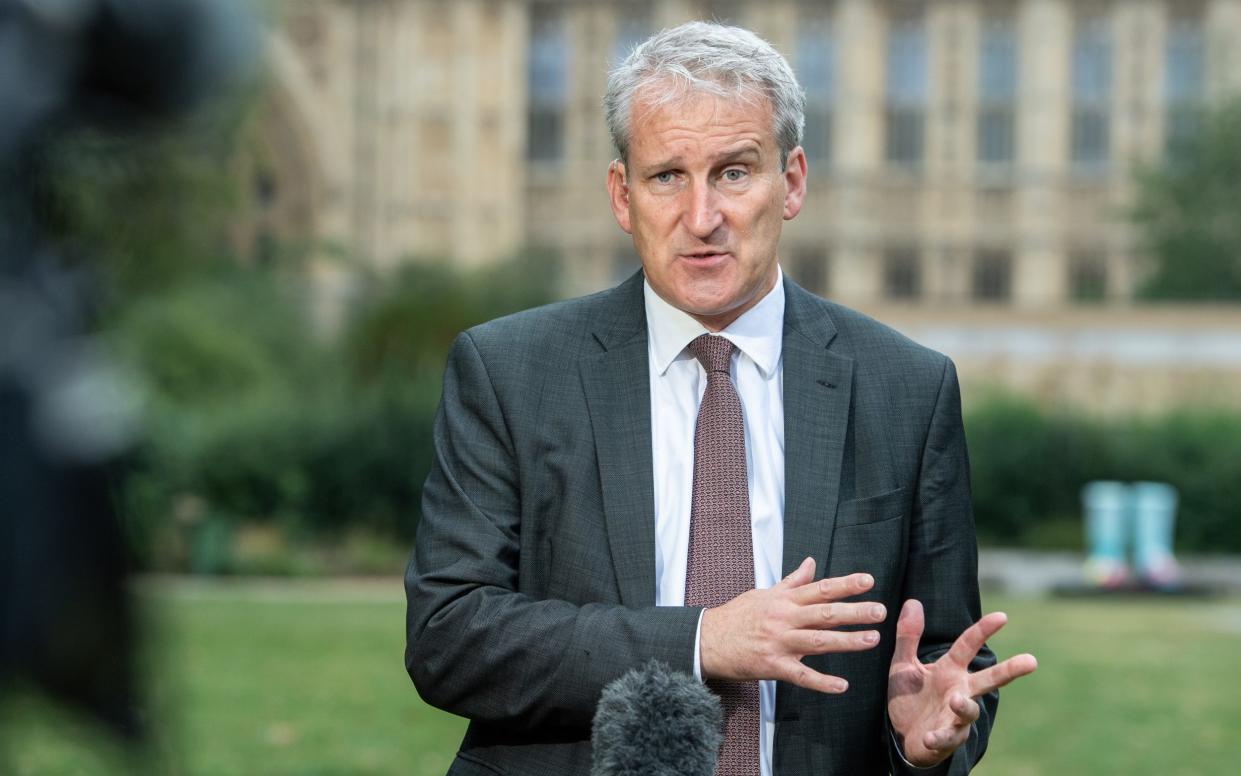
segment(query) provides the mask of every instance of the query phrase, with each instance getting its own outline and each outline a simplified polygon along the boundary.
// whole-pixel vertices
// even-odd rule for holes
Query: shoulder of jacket
[[[831,318],[837,329],[837,337],[841,344],[855,360],[869,362],[881,365],[898,363],[908,365],[911,361],[925,368],[941,371],[949,361],[946,355],[919,343],[890,325],[841,304],[824,300]]]
[[[588,332],[591,322],[611,291],[607,290],[586,296],[555,302],[503,316],[469,328],[465,333],[481,353],[496,350],[508,351],[528,349],[549,350],[560,350],[582,339]]]

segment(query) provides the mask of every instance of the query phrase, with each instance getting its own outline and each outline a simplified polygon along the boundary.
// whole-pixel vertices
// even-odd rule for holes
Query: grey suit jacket
[[[405,582],[408,599],[406,666],[420,694],[430,704],[470,719],[470,725],[449,774],[586,775],[590,767],[590,725],[601,690],[609,681],[653,657],[691,673],[698,608],[656,607],[654,514],[647,334],[640,273],[612,290],[495,320],[459,335],[450,352],[436,425],[434,466],[424,489],[423,512]],[[780,776],[902,772],[886,730],[886,680],[900,604],[912,596],[925,604],[926,628],[920,651],[924,662],[939,656],[979,615],[975,543],[958,387],[952,362],[865,316],[815,297],[787,279],[783,350],[786,478],[783,574],[811,555],[822,577],[866,570],[877,580],[867,600],[880,600],[889,608],[879,647],[860,653],[808,657],[807,664],[850,681],[844,696],[822,695],[781,683],[777,690],[774,772]],[[965,773],[983,753],[997,701],[995,694],[983,698],[983,711],[967,742],[938,772]],[[973,669],[995,663],[984,649]]]

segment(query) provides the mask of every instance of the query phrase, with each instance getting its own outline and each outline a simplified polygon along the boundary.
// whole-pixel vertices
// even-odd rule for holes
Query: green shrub
[[[1113,430],[1114,464],[1122,479],[1166,481],[1178,489],[1179,498],[1176,538],[1178,547],[1203,552],[1241,552],[1241,415],[1181,410],[1156,419],[1132,422]]]
[[[327,354],[308,333],[312,328],[304,307],[306,292],[301,282],[271,273],[235,269],[213,273],[144,298],[127,308],[111,325],[111,335],[123,357],[142,376],[155,402],[186,407],[200,407],[238,402],[260,391],[275,390],[313,378]]]
[[[1089,481],[1101,479],[1128,481],[1151,480],[1171,483],[1180,494],[1176,539],[1177,550],[1195,552],[1241,552],[1241,416],[1180,410],[1155,419],[1137,418],[1098,419],[1066,411],[1048,411],[1015,397],[991,396],[966,409],[966,429],[969,442],[976,523],[981,543],[1008,545],[1077,547],[1066,539],[1081,535],[1080,489]]]
[[[436,264],[414,264],[363,286],[337,339],[317,342],[294,283],[276,274],[252,271],[201,278],[135,304],[116,322],[112,337],[130,365],[145,378],[150,396],[146,438],[134,457],[125,491],[129,525],[140,563],[147,567],[219,571],[310,567],[276,557],[237,565],[227,557],[229,539],[239,526],[271,525],[292,544],[316,545],[357,532],[407,543],[417,522],[422,484],[430,468],[432,428],[447,347],[460,330],[490,317],[549,300],[555,293],[553,265],[534,255],[479,273],[464,273]]]
[[[386,536],[410,538],[417,521],[422,485],[430,469],[432,428],[439,395],[439,381],[428,377],[407,385],[376,385],[355,396],[342,396],[324,410],[315,444],[307,448],[303,463],[309,484],[302,515],[306,529],[316,532],[336,532],[358,526]]]
[[[465,272],[434,262],[410,262],[390,274],[371,277],[365,283],[342,337],[341,357],[354,381],[365,384],[390,381],[421,380],[430,375],[439,380],[450,344],[457,334],[469,327],[509,313],[547,303],[557,297],[558,259],[554,254],[531,252],[492,267]]]
[[[995,396],[971,409],[965,418],[970,454],[974,502],[980,540],[992,543],[1013,544],[1026,542],[1032,527],[1044,521],[1062,519],[1077,512],[1077,495],[1084,483],[1099,476],[1095,467],[1099,463],[1096,434],[1090,424],[1062,414],[1045,414],[1033,405],[1013,397]]]
[[[43,225],[67,255],[92,266],[112,298],[106,300],[118,306],[163,291],[212,270],[234,265],[235,226],[242,214],[244,185],[234,162],[245,140],[245,129],[253,101],[246,95],[240,95],[177,122],[151,125],[142,130],[119,132],[75,130],[59,134],[41,150],[38,161],[46,175],[38,207]]]
[[[455,272],[441,265],[410,265],[389,278],[364,284],[336,340],[316,340],[296,282],[267,272],[243,271],[200,278],[129,306],[111,331],[118,350],[149,385],[147,435],[134,456],[124,491],[128,523],[141,566],[209,571],[323,568],[276,555],[258,562],[232,562],[229,543],[239,527],[267,526],[293,547],[359,534],[406,544],[416,525],[423,483],[431,464],[431,432],[446,349],[458,331],[489,317],[544,301],[555,294],[552,265],[537,256],[479,273]],[[1174,484],[1181,496],[1176,546],[1183,551],[1241,551],[1241,416],[1182,411],[1154,419],[1098,419],[1066,411],[1048,411],[1019,398],[994,394],[966,407],[978,536],[983,543],[1045,547],[1079,547],[1081,532],[1079,493],[1093,479],[1160,480]]]
[[[141,377],[147,393],[146,434],[133,458],[125,484],[127,519],[140,563],[150,566],[191,566],[219,570],[228,566],[213,549],[210,562],[204,561],[189,535],[213,537],[212,546],[221,545],[229,527],[241,519],[282,517],[305,500],[305,477],[298,460],[306,443],[305,404],[321,390],[315,378],[328,359],[328,351],[306,333],[311,329],[295,281],[269,273],[237,269],[209,274],[148,296],[125,308],[114,320],[109,334],[124,362]],[[160,553],[176,557],[158,559]]]

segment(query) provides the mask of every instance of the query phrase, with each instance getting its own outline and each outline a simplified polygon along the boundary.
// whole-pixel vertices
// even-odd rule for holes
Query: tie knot
[[[729,340],[721,336],[706,334],[702,334],[689,343],[688,349],[700,362],[708,373],[717,372],[729,373],[730,361],[734,346]]]

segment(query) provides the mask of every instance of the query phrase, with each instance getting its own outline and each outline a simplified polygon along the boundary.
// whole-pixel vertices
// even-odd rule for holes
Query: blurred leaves
[[[242,268],[213,272],[136,302],[119,314],[111,334],[130,365],[147,379],[151,394],[148,438],[137,454],[127,493],[135,546],[145,566],[218,572],[231,570],[226,532],[261,522],[277,526],[291,541],[323,539],[361,528],[376,535],[408,538],[416,525],[422,484],[430,468],[432,427],[447,348],[458,331],[499,314],[555,298],[554,266],[546,256],[526,256],[479,273],[458,270],[443,262],[414,262],[389,275],[373,275],[357,282],[353,301],[339,330],[323,331],[307,312],[315,293],[305,280],[278,271]]]
[[[968,407],[965,420],[970,454],[975,514],[980,541],[991,544],[1059,547],[1066,550],[1065,538],[1081,536],[1081,486],[1095,479],[1131,481],[1150,480],[1171,483],[1181,494],[1176,532],[1177,551],[1241,553],[1241,414],[1189,409],[1176,410],[1160,417],[1098,418],[1063,410],[1044,410],[1026,400],[997,394]]]
[[[241,158],[254,137],[248,104],[233,111],[187,123],[173,132],[123,140],[75,133],[51,147],[43,164],[53,173],[42,211],[61,244],[96,267],[109,288],[108,335],[127,364],[144,379],[148,390],[147,437],[134,456],[125,496],[133,542],[142,566],[219,572],[244,568],[233,555],[238,534],[333,540],[365,531],[374,536],[408,537],[416,524],[422,483],[430,466],[431,432],[445,354],[455,334],[481,321],[558,298],[556,258],[534,251],[486,268],[463,269],[441,259],[412,258],[388,273],[370,270],[354,258],[342,261],[347,304],[333,326],[311,312],[320,293],[308,265],[327,248],[313,243],[278,245],[263,254],[286,258],[259,264],[245,255],[233,230],[251,195]],[[994,396],[967,409],[978,533],[983,542],[1059,546],[1080,532],[1079,488],[1093,478],[1170,481],[1182,493],[1177,548],[1196,551],[1241,551],[1241,417],[1185,411],[1159,418],[1099,419],[1064,411],[1048,411],[1014,397]],[[1234,215],[1241,196],[1241,103],[1206,116],[1202,131],[1161,168],[1144,171],[1134,218],[1155,262],[1143,292],[1149,299],[1241,299],[1241,220]],[[264,555],[263,568],[282,568],[280,559]]]
[[[411,257],[392,271],[373,270],[357,257],[344,257],[302,232],[277,233],[254,230],[272,138],[265,135],[263,103],[251,93],[182,121],[122,136],[77,130],[50,135],[37,158],[41,181],[36,210],[43,227],[66,255],[90,269],[100,282],[104,332],[117,356],[144,386],[146,435],[131,459],[122,494],[132,545],[141,566],[218,573],[243,568],[236,556],[238,537],[259,527],[275,538],[268,544],[339,541],[348,536],[409,537],[417,521],[421,487],[430,466],[432,427],[445,357],[453,336],[475,323],[557,298],[555,260],[535,251],[483,269],[465,271],[443,258]],[[339,314],[324,315],[325,301],[347,299]],[[315,274],[316,262],[335,265],[333,273]],[[264,556],[265,568],[281,567],[281,558]],[[365,547],[366,538],[343,543]]]
[[[313,326],[301,302],[310,292],[305,280],[234,267],[203,274],[192,282],[166,289],[162,294],[143,297],[118,312],[112,328],[123,352],[129,355],[162,401],[180,405],[206,405],[236,401],[241,397],[265,390],[283,390],[311,378],[323,355],[315,338],[306,336]]]
[[[170,127],[152,127],[138,133],[121,136],[94,131],[77,131],[64,134],[46,146],[41,161],[44,173],[39,210],[48,233],[75,260],[88,262],[106,283],[110,299],[122,303],[235,261],[236,251],[229,233],[239,207],[241,182],[230,166],[240,146],[247,108],[240,103],[226,111],[201,114]]]
[[[1156,300],[1241,300],[1241,220],[1238,216],[1238,204],[1241,200],[1241,100],[1234,100],[1199,116],[1199,131],[1186,136],[1161,165],[1138,172],[1138,196],[1131,215],[1141,240],[1151,259],[1150,273],[1139,288],[1139,297]]]
[[[360,304],[356,305],[344,335],[344,355],[354,378],[368,380],[384,378],[408,379],[430,371],[439,375],[452,339],[466,328],[499,316],[543,304],[557,298],[559,268],[557,255],[547,251],[530,250],[508,261],[480,269],[460,270],[442,262],[420,261],[405,264],[389,274],[372,274],[361,282]]]

